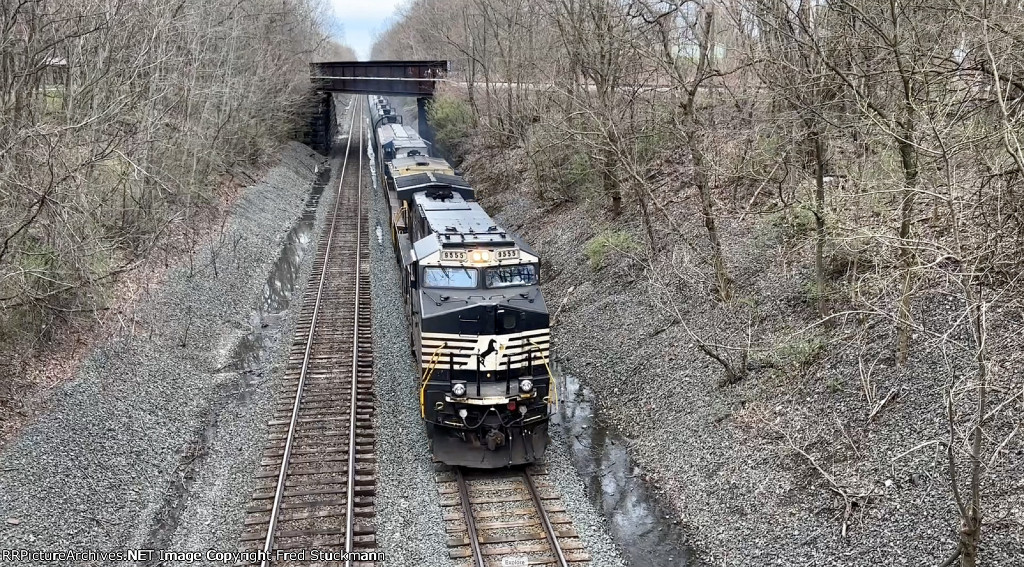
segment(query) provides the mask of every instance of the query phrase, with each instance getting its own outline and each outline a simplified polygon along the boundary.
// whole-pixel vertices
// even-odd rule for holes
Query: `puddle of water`
[[[695,555],[681,526],[667,519],[667,514],[644,484],[638,468],[633,464],[626,451],[626,440],[605,428],[596,420],[592,404],[593,394],[571,375],[559,372],[563,392],[561,408],[552,421],[564,430],[570,441],[572,458],[583,477],[594,503],[607,519],[611,533],[620,547],[628,564],[638,567],[675,567],[696,565]]]
[[[378,173],[376,169],[376,163],[373,137],[373,133],[368,131],[373,126],[369,124],[369,119],[367,119],[366,126],[368,133],[367,139],[369,143],[366,144],[366,153],[368,160],[371,179],[371,186],[375,189],[380,189],[378,182]]]
[[[263,291],[263,299],[260,311],[264,314],[276,315],[287,309],[290,303],[301,263],[305,256],[312,237],[318,206],[330,174],[329,168],[321,168],[321,174],[311,190],[304,207],[303,213],[287,235],[280,254],[271,271]]]
[[[312,241],[317,209],[330,177],[330,167],[322,166],[305,204],[303,213],[287,235],[278,258],[272,267],[263,289],[261,302],[250,316],[250,324],[253,329],[239,340],[232,351],[230,368],[239,371],[251,371],[263,357],[267,336],[279,330],[281,314],[288,309],[295,291],[302,262],[309,250],[309,245]]]

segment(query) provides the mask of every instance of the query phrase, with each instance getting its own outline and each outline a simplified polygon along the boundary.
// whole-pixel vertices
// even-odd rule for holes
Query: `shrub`
[[[428,103],[428,119],[434,131],[436,141],[446,155],[457,161],[461,161],[463,157],[461,150],[476,124],[476,118],[468,102],[451,94],[439,93]]]
[[[631,235],[623,231],[617,230],[606,230],[593,238],[586,243],[584,251],[588,259],[591,268],[597,270],[604,266],[605,261],[608,250],[623,252],[630,252],[638,249],[638,245]]]
[[[825,336],[814,335],[801,339],[797,339],[777,345],[774,349],[761,355],[758,361],[762,365],[774,368],[789,376],[796,377],[802,377],[806,375],[817,361],[824,355],[828,345]]]
[[[784,240],[792,240],[810,235],[816,229],[816,219],[814,213],[810,210],[800,206],[789,207],[770,216],[770,222],[774,228],[778,230]]]
[[[534,128],[531,137],[531,147],[527,147],[530,173],[540,199],[547,202],[579,202],[592,197],[596,198],[601,186],[598,166],[587,152],[586,145],[571,137],[565,138],[552,124],[541,124]]]

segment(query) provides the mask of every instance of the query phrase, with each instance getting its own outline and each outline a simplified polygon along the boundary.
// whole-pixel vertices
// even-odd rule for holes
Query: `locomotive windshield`
[[[496,288],[529,285],[536,285],[538,281],[536,264],[521,264],[519,265],[504,266],[489,268],[485,269],[485,284],[487,288]]]
[[[477,269],[456,267],[426,267],[424,270],[424,286],[432,288],[477,288],[478,273]]]

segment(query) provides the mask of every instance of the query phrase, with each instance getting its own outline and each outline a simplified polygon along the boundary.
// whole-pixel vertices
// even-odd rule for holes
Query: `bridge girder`
[[[443,60],[419,61],[390,60],[388,61],[342,62],[320,62],[311,64],[311,79],[316,89],[321,91],[368,95],[426,97],[432,96],[437,82],[448,73],[448,62]]]

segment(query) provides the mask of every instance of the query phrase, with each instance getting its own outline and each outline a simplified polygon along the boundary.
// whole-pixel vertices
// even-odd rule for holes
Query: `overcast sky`
[[[387,21],[392,15],[398,5],[402,4],[404,0],[329,0],[334,15],[336,26],[334,31],[336,35],[343,30],[344,38],[337,37],[355,49],[360,59],[364,60],[368,59],[374,35],[383,29]]]

